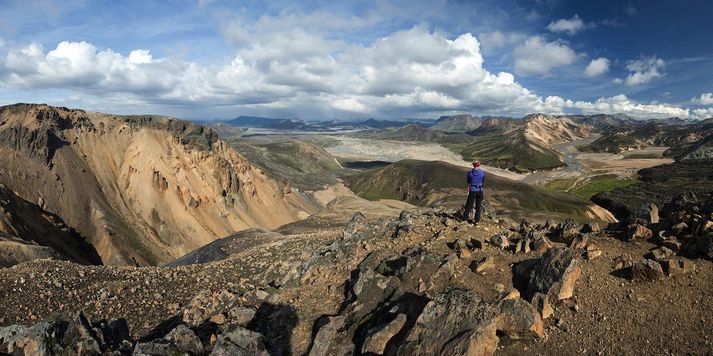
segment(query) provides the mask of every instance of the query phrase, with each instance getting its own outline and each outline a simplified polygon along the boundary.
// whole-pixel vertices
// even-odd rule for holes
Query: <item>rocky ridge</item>
[[[169,261],[196,248],[245,228],[258,226],[273,228],[306,216],[316,211],[316,205],[307,198],[284,184],[273,181],[217,137],[213,131],[204,127],[173,118],[153,116],[118,116],[36,104],[17,104],[0,107],[0,182],[21,199],[35,204],[43,211],[53,215],[93,247],[103,264],[157,264]]]
[[[174,267],[133,267],[83,266],[66,262],[39,260],[0,270],[0,316],[1,352],[19,353],[44,347],[55,352],[75,353],[78,349],[123,354],[300,354],[323,355],[348,354],[522,354],[525,350],[583,352],[582,346],[603,353],[628,353],[660,350],[665,345],[674,352],[699,353],[713,344],[696,320],[706,323],[702,312],[713,305],[710,291],[711,261],[691,259],[706,255],[681,254],[668,269],[680,268],[666,280],[652,278],[663,262],[636,262],[657,245],[646,240],[623,241],[610,237],[612,233],[593,224],[578,225],[574,220],[536,224],[524,220],[519,224],[488,211],[485,220],[476,227],[454,218],[454,212],[437,208],[405,211],[397,218],[355,215],[345,227],[291,235],[262,232],[246,245],[221,258],[193,259],[192,264]],[[587,326],[606,318],[611,323],[628,323],[630,302],[616,305],[604,298],[639,298],[631,295],[654,296],[662,292],[656,283],[688,282],[676,291],[698,290],[700,309],[678,308],[675,312],[683,321],[662,310],[659,317],[676,325],[667,331],[669,339],[686,336],[688,341],[672,344],[644,324],[646,337],[640,338],[635,331],[625,332],[613,342],[602,343],[600,335],[606,328],[592,326],[592,338],[584,338],[574,319]],[[708,205],[681,203],[666,211],[694,211]],[[639,272],[619,276],[623,267]],[[583,339],[557,344],[570,337]],[[55,310],[63,312],[43,321]],[[594,308],[600,302],[609,307]]]

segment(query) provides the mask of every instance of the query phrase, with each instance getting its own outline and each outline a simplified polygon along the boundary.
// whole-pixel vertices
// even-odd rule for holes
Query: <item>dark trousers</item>
[[[464,219],[468,219],[473,209],[474,202],[475,204],[475,222],[479,222],[481,217],[481,208],[483,197],[483,191],[477,191],[475,192],[469,192],[465,208],[464,215],[463,214]]]

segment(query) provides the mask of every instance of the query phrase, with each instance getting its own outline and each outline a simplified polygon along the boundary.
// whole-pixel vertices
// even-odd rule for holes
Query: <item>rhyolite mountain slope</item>
[[[0,268],[39,258],[65,259],[84,264],[96,264],[101,262],[96,250],[80,236],[77,232],[65,225],[63,221],[57,216],[45,211],[35,204],[23,199],[0,183]]]
[[[420,124],[410,124],[405,126],[380,129],[354,133],[353,136],[364,138],[385,140],[408,141],[413,141],[432,142],[444,144],[466,144],[476,141],[475,137],[463,132],[459,133],[450,132],[446,132],[425,127]]]
[[[462,133],[474,130],[480,127],[482,123],[481,119],[470,114],[463,114],[459,115],[442,116],[436,121],[434,125],[430,126],[429,129],[443,131],[447,132]]]
[[[672,125],[653,121],[631,125],[623,125],[604,132],[600,138],[588,145],[579,147],[580,151],[591,152],[601,152],[620,153],[624,151],[644,148],[654,146],[673,147],[665,154],[674,157],[683,157],[698,144],[713,134],[713,123],[706,122],[684,125]]]
[[[589,136],[594,131],[593,127],[586,124],[579,124],[567,117],[558,117],[539,114],[534,114],[526,117],[521,120],[496,118],[484,120],[479,128],[468,133],[476,137],[475,142],[457,148],[466,160],[479,160],[486,164],[521,172],[527,172],[536,170],[557,168],[565,165],[560,154],[554,146]]]
[[[247,139],[229,139],[228,143],[253,164],[277,181],[302,190],[314,191],[323,189],[327,186],[335,184],[339,175],[343,170],[336,158],[323,148],[313,143],[299,140],[291,140],[267,142],[253,142]]]
[[[271,228],[293,221],[315,211],[305,198],[263,174],[207,128],[173,118],[154,116],[118,116],[33,104],[17,104],[0,107],[0,182],[20,197],[55,215],[93,246],[104,264],[155,264],[166,262],[217,239],[249,227],[260,226]]]

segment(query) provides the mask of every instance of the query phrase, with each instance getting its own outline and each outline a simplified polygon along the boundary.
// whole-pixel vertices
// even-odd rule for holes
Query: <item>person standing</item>
[[[480,220],[481,216],[481,208],[483,197],[483,187],[485,179],[485,173],[480,168],[480,161],[477,160],[472,163],[473,169],[467,173],[467,185],[468,196],[463,215],[463,219],[468,220],[475,203],[475,217],[473,222],[477,224]]]

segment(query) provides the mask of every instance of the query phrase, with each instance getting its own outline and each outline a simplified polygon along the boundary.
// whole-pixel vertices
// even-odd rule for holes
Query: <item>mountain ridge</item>
[[[242,229],[254,226],[274,227],[293,221],[315,209],[305,198],[263,175],[208,128],[173,118],[147,115],[122,116],[88,112],[39,104],[20,104],[0,107],[0,180],[25,200],[38,202],[39,206],[61,217],[66,224],[74,228],[96,248],[105,264],[155,264],[167,261],[214,240]]]

